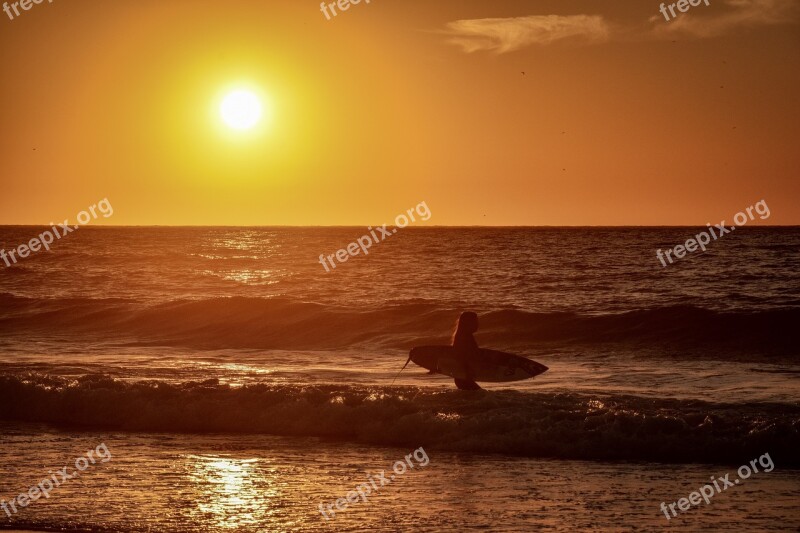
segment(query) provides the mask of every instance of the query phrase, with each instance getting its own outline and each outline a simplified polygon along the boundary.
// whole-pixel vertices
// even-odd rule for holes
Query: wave
[[[446,343],[460,310],[421,300],[388,304],[382,308],[347,308],[281,298],[230,297],[153,303],[122,299],[39,299],[0,294],[0,335],[21,337],[73,336],[81,340],[122,342],[136,346],[163,345],[207,349],[332,349],[365,344],[384,348],[407,349],[415,345]],[[614,314],[588,315],[567,312],[535,313],[515,309],[495,310],[482,314],[478,339],[482,344],[503,349],[524,348],[537,343],[587,344],[622,343],[637,346],[670,346],[673,351],[688,350],[709,357],[736,354],[797,357],[800,332],[795,326],[800,320],[800,309],[794,308],[746,312],[721,312],[689,306],[669,306]]]
[[[422,390],[409,387],[385,387],[254,385],[235,388],[213,380],[175,384],[156,381],[131,383],[96,374],[76,380],[38,374],[22,376],[0,376],[0,419],[120,431],[209,433],[248,433],[326,438],[369,444],[536,457],[594,460],[643,460],[665,462],[739,463],[767,452],[783,467],[800,467],[800,405],[759,403],[730,405],[704,402],[622,396],[608,398],[571,394],[523,393],[507,391],[480,393]]]

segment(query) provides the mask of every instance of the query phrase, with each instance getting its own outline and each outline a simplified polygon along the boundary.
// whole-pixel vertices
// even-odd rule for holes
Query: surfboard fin
[[[406,367],[411,360],[413,356],[409,355],[409,358],[400,370],[395,376],[390,386],[393,386],[394,383],[397,378],[400,374]]]

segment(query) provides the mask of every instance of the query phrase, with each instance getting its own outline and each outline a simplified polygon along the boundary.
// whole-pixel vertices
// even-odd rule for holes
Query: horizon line
[[[123,225],[101,224],[87,224],[78,227],[83,228],[347,228],[378,227],[383,226],[374,224],[360,225],[355,224],[347,225],[283,225],[279,224],[267,225],[236,225],[222,224],[218,225],[200,224],[167,225],[157,224],[141,224]],[[464,228],[507,228],[511,229],[518,228],[647,228],[692,228],[706,225],[704,224],[666,224],[662,225],[408,225],[400,229],[451,228],[455,229]],[[768,225],[762,224],[755,225],[751,224],[745,224],[736,228],[754,227],[765,228],[800,228],[800,224],[772,224]],[[0,228],[24,228],[28,227],[35,228],[50,227],[50,224],[0,224]],[[388,227],[399,227],[394,225],[384,224]]]

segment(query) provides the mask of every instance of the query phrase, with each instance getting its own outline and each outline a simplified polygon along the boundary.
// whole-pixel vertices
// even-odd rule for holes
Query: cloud
[[[444,33],[449,36],[449,42],[460,46],[465,52],[486,51],[506,53],[534,45],[546,45],[566,39],[575,39],[591,44],[613,41],[636,42],[672,38],[679,34],[686,37],[702,39],[715,37],[750,28],[790,23],[797,20],[800,9],[800,0],[709,0],[709,7],[703,2],[668,22],[658,11],[658,4],[654,4],[655,13],[649,20],[651,24],[648,28],[643,21],[634,25],[610,25],[601,15],[542,15],[508,18],[492,18],[459,20],[448,23]],[[664,4],[669,5],[678,0],[666,0]]]
[[[710,38],[726,34],[734,30],[789,23],[796,19],[798,1],[794,0],[727,0],[723,3],[729,8],[719,12],[709,12],[709,8],[720,7],[724,4],[716,0],[709,0],[710,4],[707,8],[705,3],[691,9],[696,10],[703,8],[692,17],[692,10],[666,23],[664,17],[660,14],[651,18],[652,22],[660,24],[653,29],[653,37],[657,37],[679,33],[698,38]],[[672,2],[664,2],[668,5]]]
[[[607,40],[610,32],[607,24],[601,16],[579,15],[567,16],[547,15],[510,18],[494,18],[450,21],[445,33],[449,34],[451,43],[459,45],[467,52],[484,50],[502,53],[513,51],[535,44],[549,44],[555,41],[571,38],[577,38],[590,42],[601,42]]]

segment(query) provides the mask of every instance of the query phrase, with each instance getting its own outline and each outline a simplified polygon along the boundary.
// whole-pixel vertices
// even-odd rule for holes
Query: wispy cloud
[[[717,0],[710,0],[710,6],[703,5],[703,10],[694,14],[690,12],[682,15],[670,22],[665,22],[662,15],[653,16],[650,20],[658,25],[653,28],[653,36],[655,37],[679,33],[698,38],[708,38],[727,34],[734,30],[788,23],[796,20],[799,2],[795,0],[727,0],[723,3]],[[716,4],[719,9],[725,4],[724,10],[708,12]]]
[[[495,18],[464,20],[455,21],[448,24],[446,33],[450,35],[450,42],[459,45],[468,53],[481,50],[494,51],[498,53],[510,52],[533,44],[549,44],[555,41],[571,38],[577,38],[593,42],[607,40],[610,31],[602,17],[586,15],[560,16],[555,15],[508,18]]]
[[[566,39],[578,40],[588,44],[595,44],[610,41],[637,41],[673,38],[677,35],[700,39],[721,36],[737,30],[796,22],[800,8],[800,0],[710,0],[710,5],[706,7],[704,3],[668,22],[657,11],[658,4],[654,4],[656,13],[649,19],[651,24],[647,29],[640,24],[627,26],[608,23],[602,15],[540,15],[510,18],[493,18],[458,20],[448,23],[444,33],[449,36],[449,42],[460,46],[465,52],[488,51],[504,53],[535,45],[546,45]],[[664,1],[668,5],[673,1]]]

